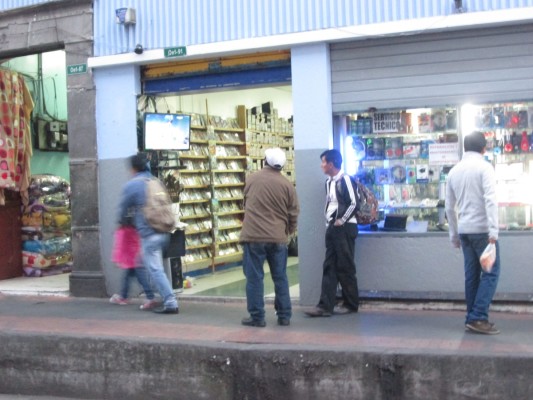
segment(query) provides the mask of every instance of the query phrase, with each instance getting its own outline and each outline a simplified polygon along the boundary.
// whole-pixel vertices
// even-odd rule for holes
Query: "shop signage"
[[[185,45],[180,47],[166,48],[164,50],[164,54],[165,58],[170,58],[175,57],[184,56],[188,53],[186,53],[186,49]]]
[[[429,144],[429,164],[434,165],[451,165],[456,164],[459,160],[459,145],[456,141],[455,143],[437,143]]]
[[[389,113],[374,113],[373,118],[373,133],[395,133],[400,132],[401,122],[401,112],[391,112]]]
[[[67,66],[67,75],[78,74],[82,74],[87,72],[87,64],[83,63],[85,64],[81,64],[71,65]]]

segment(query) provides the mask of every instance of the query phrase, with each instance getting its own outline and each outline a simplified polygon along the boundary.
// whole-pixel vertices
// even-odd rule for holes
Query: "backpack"
[[[176,225],[175,216],[172,205],[171,199],[166,188],[160,180],[154,177],[145,179],[146,185],[145,191],[146,201],[143,210],[144,217],[150,226],[155,230],[159,232],[171,232],[175,230]]]
[[[356,205],[355,216],[359,225],[365,225],[377,223],[379,219],[379,204],[373,192],[357,179],[353,176],[350,175],[349,177],[355,191]]]
[[[379,219],[379,204],[373,192],[358,180],[352,177],[351,179],[357,189],[356,192],[357,199],[356,212],[356,218],[359,224],[363,225],[376,223]]]

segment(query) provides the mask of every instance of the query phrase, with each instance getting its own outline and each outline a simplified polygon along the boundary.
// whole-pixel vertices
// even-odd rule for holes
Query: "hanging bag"
[[[496,245],[493,243],[489,243],[486,247],[481,256],[479,261],[484,272],[490,273],[492,270],[494,263],[496,259]]]
[[[135,268],[138,255],[140,251],[140,238],[135,228],[131,226],[124,226],[118,228],[115,232],[111,259],[118,267],[125,269]]]

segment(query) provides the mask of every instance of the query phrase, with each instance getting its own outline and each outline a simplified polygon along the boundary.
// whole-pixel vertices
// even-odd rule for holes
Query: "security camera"
[[[134,50],[135,53],[139,55],[143,53],[144,50],[142,45],[141,44],[137,44]]]

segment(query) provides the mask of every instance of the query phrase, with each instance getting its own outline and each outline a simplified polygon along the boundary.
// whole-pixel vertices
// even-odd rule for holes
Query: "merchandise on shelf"
[[[71,271],[72,254],[70,229],[71,225],[70,202],[70,184],[61,177],[47,174],[32,175],[30,182],[29,191],[29,203],[22,211],[22,236],[23,244],[22,249],[23,271],[26,276],[44,276]]]
[[[237,118],[223,118],[219,116],[190,113],[191,117],[190,150],[176,152],[176,157],[169,151],[159,157],[160,161],[155,167],[162,171],[165,184],[175,188],[180,203],[179,212],[180,220],[187,224],[185,228],[186,254],[182,259],[185,270],[205,268],[228,262],[239,262],[242,258],[242,246],[238,243],[244,212],[244,189],[246,174],[261,167],[265,149],[269,147],[281,147],[287,153],[287,162],[283,172],[294,182],[294,144],[292,132],[292,121],[278,117],[277,110],[268,102],[248,110],[243,106],[237,106]],[[253,124],[255,131],[249,130]]]
[[[440,183],[446,178],[443,169],[457,162],[459,154],[455,109],[427,109],[375,112],[349,115],[346,122],[347,131],[346,140],[345,165],[349,173],[353,173],[373,191],[379,201],[382,216],[389,214],[407,214],[410,220],[427,220],[429,230],[440,230],[444,227],[443,214],[436,208],[442,196]]]

